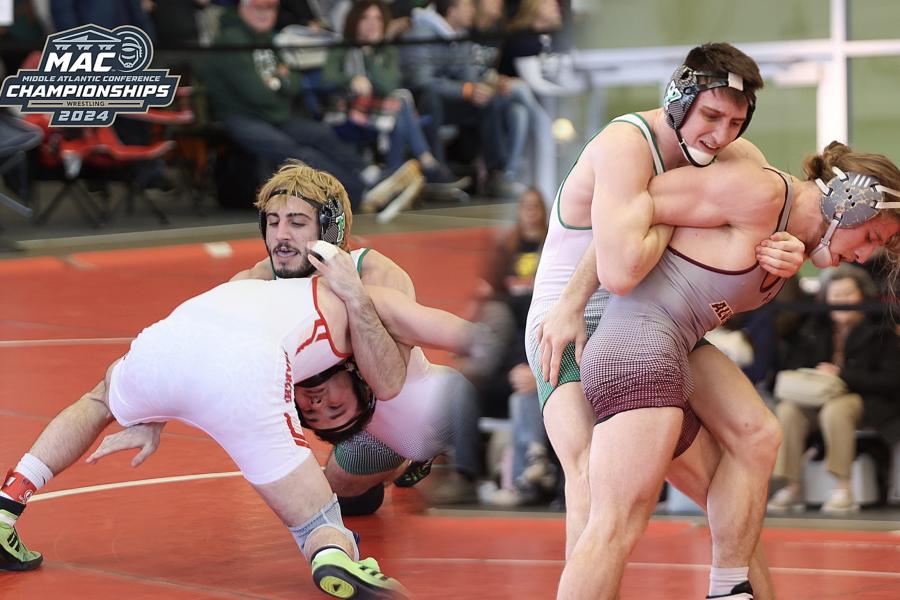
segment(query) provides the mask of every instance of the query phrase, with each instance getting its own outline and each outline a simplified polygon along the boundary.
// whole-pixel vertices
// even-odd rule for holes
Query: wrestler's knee
[[[108,378],[100,382],[90,391],[82,395],[76,405],[81,407],[81,410],[89,411],[98,418],[101,418],[110,421],[114,418],[109,408],[108,387]]]
[[[738,444],[740,455],[751,461],[767,468],[771,468],[775,461],[782,437],[782,431],[777,416],[761,403],[758,410],[752,412],[744,425],[744,431]]]

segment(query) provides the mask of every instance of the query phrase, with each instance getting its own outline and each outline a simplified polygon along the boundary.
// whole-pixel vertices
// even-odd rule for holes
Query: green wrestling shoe
[[[431,473],[432,466],[434,458],[424,461],[411,462],[404,472],[398,477],[394,481],[395,486],[403,488],[412,487],[421,481]]]
[[[397,580],[382,574],[375,558],[367,558],[357,562],[353,561],[344,551],[337,548],[329,547],[318,551],[314,556],[311,563],[313,580],[321,590],[332,597],[357,600],[396,600],[408,598],[408,592]]]
[[[42,554],[28,550],[21,541],[15,527],[4,522],[0,522],[0,570],[11,571],[27,571],[35,569],[40,565],[43,559]],[[0,509],[0,517],[10,514]]]

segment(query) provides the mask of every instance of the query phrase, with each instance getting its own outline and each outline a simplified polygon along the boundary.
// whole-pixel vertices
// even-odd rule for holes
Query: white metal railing
[[[848,60],[855,58],[900,56],[900,39],[868,40],[851,41],[847,39],[847,0],[830,0],[830,38],[823,39],[735,44],[758,62],[763,77],[780,86],[817,86],[816,124],[817,147],[821,148],[833,140],[849,142],[848,85]],[[575,68],[587,74],[594,90],[615,86],[656,84],[664,87],[675,68],[690,50],[691,46],[663,46],[619,49],[574,50],[573,55]]]

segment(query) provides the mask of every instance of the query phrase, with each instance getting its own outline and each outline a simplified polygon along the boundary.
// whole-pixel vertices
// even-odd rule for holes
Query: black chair
[[[41,143],[43,136],[41,129],[8,113],[0,112],[0,176],[17,179],[18,185],[16,190],[22,198],[16,198],[0,192],[0,204],[26,217],[31,217],[33,210],[26,204],[28,195],[28,182],[26,152],[36,147]]]

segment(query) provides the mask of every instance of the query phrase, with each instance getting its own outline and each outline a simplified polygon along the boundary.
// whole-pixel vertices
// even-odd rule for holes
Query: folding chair
[[[16,169],[20,169],[26,165],[26,152],[38,146],[43,138],[43,133],[39,128],[19,119],[8,113],[0,113],[0,176],[4,176]],[[0,203],[25,217],[30,217],[34,211],[22,201],[0,192]],[[27,176],[22,178],[22,186],[19,192],[27,198]]]

